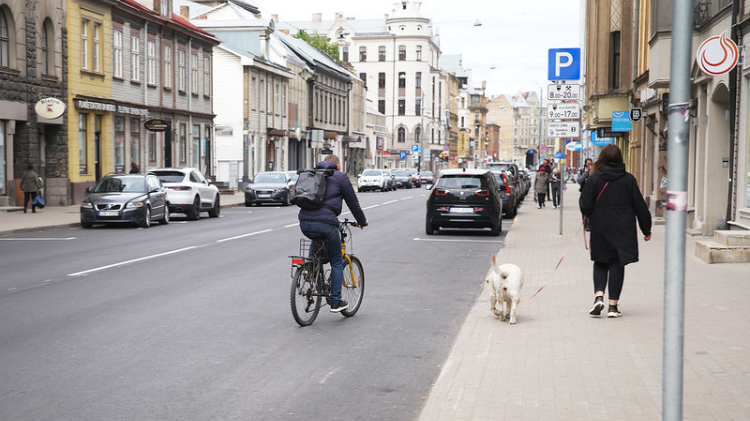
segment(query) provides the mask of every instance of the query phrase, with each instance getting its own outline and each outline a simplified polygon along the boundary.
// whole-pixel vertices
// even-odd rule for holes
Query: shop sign
[[[103,103],[85,100],[76,100],[75,103],[77,108],[82,109],[93,110],[98,111],[117,112],[117,107],[113,104]]]
[[[66,106],[64,102],[56,98],[48,97],[50,98],[44,98],[38,101],[35,106],[35,111],[37,115],[43,118],[51,120],[55,119],[61,116],[65,112]]]
[[[166,120],[160,119],[152,119],[148,120],[144,123],[144,127],[149,131],[156,132],[163,132],[170,129],[170,122]]]

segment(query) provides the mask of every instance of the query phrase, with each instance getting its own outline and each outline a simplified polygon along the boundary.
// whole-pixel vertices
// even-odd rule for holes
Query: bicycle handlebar
[[[368,224],[366,223],[363,225],[358,224],[356,221],[349,221],[348,218],[346,218],[342,221],[340,221],[340,224],[344,226],[350,226],[362,228],[366,227]]]

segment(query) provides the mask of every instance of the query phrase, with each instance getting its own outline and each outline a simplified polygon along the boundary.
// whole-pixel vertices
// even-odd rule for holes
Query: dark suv
[[[428,188],[431,192],[426,205],[426,235],[432,235],[438,228],[490,228],[492,235],[499,235],[502,228],[502,202],[494,176],[489,170],[463,170],[446,170],[442,171],[436,183]]]
[[[520,175],[520,170],[516,164],[512,162],[488,162],[484,164],[484,168],[494,172],[499,171],[503,171],[509,174],[508,179],[507,187],[510,191],[509,193],[513,200],[510,205],[512,209],[505,208],[506,216],[510,217],[511,214],[515,216],[517,208],[522,201],[527,191],[526,182]]]

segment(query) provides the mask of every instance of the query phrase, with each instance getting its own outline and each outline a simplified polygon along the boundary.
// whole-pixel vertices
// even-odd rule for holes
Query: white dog
[[[491,270],[486,281],[490,286],[490,309],[495,315],[500,317],[501,321],[505,321],[506,317],[510,316],[510,324],[516,324],[517,307],[520,300],[520,294],[523,284],[523,275],[521,269],[517,266],[513,264],[506,264],[498,265],[496,261],[496,257],[493,253],[491,260]]]

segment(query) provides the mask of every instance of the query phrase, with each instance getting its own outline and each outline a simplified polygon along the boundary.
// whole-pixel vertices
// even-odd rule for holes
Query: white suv
[[[219,217],[220,211],[220,194],[218,188],[205,178],[199,170],[194,168],[165,168],[148,171],[159,178],[167,191],[167,199],[170,213],[185,213],[190,220],[199,220],[201,212],[208,212],[210,217]]]
[[[386,191],[390,189],[390,184],[389,180],[390,176],[390,172],[386,170],[376,169],[367,169],[358,176],[358,191],[361,192],[369,190],[377,190]]]

